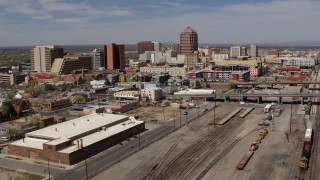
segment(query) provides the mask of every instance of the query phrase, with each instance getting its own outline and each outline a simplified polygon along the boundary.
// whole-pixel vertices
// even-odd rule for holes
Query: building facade
[[[179,53],[182,54],[191,54],[198,50],[198,35],[196,31],[190,27],[188,26],[181,32],[180,37]]]
[[[57,58],[62,58],[64,55],[64,49],[56,46],[37,46],[31,50],[30,53],[31,65],[31,69],[37,72],[50,72],[52,65],[56,57]]]
[[[110,43],[104,46],[104,53],[105,57],[104,62],[100,65],[106,69],[112,70],[119,69],[125,69],[125,46],[123,45],[118,45],[114,43]]]

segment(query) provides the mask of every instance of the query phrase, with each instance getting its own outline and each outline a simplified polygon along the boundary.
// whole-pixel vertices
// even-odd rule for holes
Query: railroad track
[[[315,107],[314,113],[316,114],[316,121],[314,129],[313,139],[313,143],[312,148],[310,160],[309,164],[310,168],[310,180],[317,180],[317,170],[318,172],[317,165],[318,146],[319,140],[319,135],[320,125],[319,121],[320,119],[319,115],[320,115],[319,111],[320,109],[318,105],[317,106],[318,99],[319,101],[318,97],[314,97],[313,101],[314,101],[316,105],[314,105]],[[318,95],[318,91],[314,91],[313,93]],[[319,75],[315,78],[317,79],[320,74],[317,74]],[[320,86],[318,85],[317,85],[313,87]]]
[[[231,119],[222,127],[216,127],[206,135],[201,138],[196,142],[191,145],[184,150],[174,158],[168,164],[163,167],[159,166],[153,169],[153,171],[146,176],[145,179],[185,179],[198,165],[201,162],[212,152],[216,149],[216,147],[224,141],[226,137],[230,136],[244,121],[243,119],[237,116],[243,112],[242,109],[235,117]],[[230,150],[237,142],[233,142],[228,147]],[[220,154],[217,158],[221,158],[222,154]],[[241,138],[240,136],[236,138]],[[160,164],[163,165],[163,163]]]
[[[182,139],[185,136],[181,136],[180,138],[169,150],[161,159],[160,163],[155,164],[151,170],[143,179],[144,180],[154,179],[156,173],[160,166],[161,167],[165,161],[171,153],[179,143]],[[194,124],[198,123],[199,120],[200,122],[200,118],[193,118],[195,119],[190,119],[188,123],[188,126],[192,126]],[[213,106],[215,107],[209,109],[208,112],[212,110],[217,107]],[[187,133],[192,129],[188,129],[186,133]],[[203,116],[202,114],[201,116]]]

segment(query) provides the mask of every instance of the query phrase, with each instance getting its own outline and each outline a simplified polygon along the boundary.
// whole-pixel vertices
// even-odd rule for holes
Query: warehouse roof
[[[66,137],[73,137],[77,135],[83,134],[84,135],[71,139],[74,141],[81,138],[83,142],[83,147],[87,146],[123,131],[130,128],[143,123],[143,121],[138,121],[134,119],[136,118],[121,115],[107,114],[93,114],[79,118],[62,123],[39,130],[32,132],[27,134],[26,138],[11,143],[11,145],[21,146],[39,149],[43,149],[43,144],[55,145],[60,144],[66,141],[70,141],[70,138]],[[74,151],[78,150],[77,143],[72,143],[74,144],[58,152],[66,153],[70,153]],[[74,121],[77,125],[73,126]],[[55,131],[55,128],[58,128],[58,131]],[[107,127],[104,129],[101,127]],[[86,120],[89,118],[89,121]]]
[[[86,116],[85,116],[75,119],[61,123],[41,129],[26,134],[27,137],[32,137],[44,139],[51,140],[62,138],[72,138],[76,136],[78,136],[89,131],[118,122],[122,120],[124,121],[128,119],[128,116],[109,114],[91,114]]]

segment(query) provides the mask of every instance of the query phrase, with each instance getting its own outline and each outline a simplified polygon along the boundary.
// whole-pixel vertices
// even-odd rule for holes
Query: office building
[[[51,72],[53,73],[62,74],[69,74],[74,70],[80,70],[84,69],[88,70],[92,70],[92,57],[88,56],[83,56],[76,54],[68,54],[62,58],[57,58],[52,66]]]
[[[180,40],[179,53],[182,54],[192,54],[196,51],[198,50],[198,35],[196,31],[190,27],[188,26],[181,32],[180,36]]]
[[[104,57],[105,59],[104,53],[102,49],[94,49],[92,52],[92,66],[94,70],[101,68],[101,65],[104,61]]]
[[[30,53],[31,65],[31,69],[37,72],[50,72],[52,65],[56,57],[57,58],[62,58],[64,54],[64,49],[56,46],[37,46],[31,50]]]
[[[258,47],[255,45],[251,45],[250,48],[250,56],[253,57],[258,57]]]
[[[110,43],[104,46],[104,52],[105,58],[102,64],[100,65],[106,69],[112,70],[119,69],[125,69],[125,46],[123,45],[118,45],[114,43]]]
[[[234,46],[230,48],[230,56],[231,58],[235,58],[242,55],[241,52],[242,54],[242,50],[241,46]]]
[[[241,47],[241,56],[246,56],[247,54],[247,48],[245,47]]]
[[[162,43],[155,41],[142,41],[137,44],[138,54],[143,54],[147,51],[161,51],[162,47]]]

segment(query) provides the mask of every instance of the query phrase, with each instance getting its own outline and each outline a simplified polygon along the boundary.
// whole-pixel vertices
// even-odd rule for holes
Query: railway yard
[[[107,177],[111,179],[212,179],[313,179],[318,176],[316,170],[317,146],[313,145],[310,161],[310,168],[306,171],[300,171],[299,166],[306,127],[306,118],[315,119],[317,112],[314,107],[310,116],[305,116],[305,111],[302,112],[300,104],[283,104],[279,106],[282,111],[279,117],[274,117],[269,126],[263,126],[259,125],[259,121],[266,119],[269,113],[264,113],[264,104],[248,104],[239,106],[239,104],[234,102],[225,103],[219,102],[215,110],[210,110],[203,115],[191,121],[186,125],[140,151],[93,178],[98,180]],[[263,128],[267,128],[268,132],[254,150],[254,153],[251,158],[247,160],[242,170],[236,169],[245,154],[249,151],[253,142],[257,142],[260,132]],[[213,104],[213,102],[205,102],[200,106],[203,108]],[[213,116],[216,123],[213,126]],[[316,124],[314,124],[314,131],[316,132]]]

